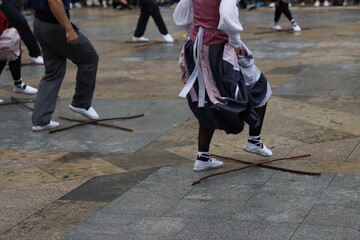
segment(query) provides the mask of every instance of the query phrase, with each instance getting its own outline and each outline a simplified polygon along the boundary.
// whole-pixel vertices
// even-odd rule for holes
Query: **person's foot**
[[[44,64],[44,61],[42,56],[33,57],[29,56],[27,57],[32,61],[37,64]]]
[[[174,41],[173,37],[169,34],[165,34],[167,35],[162,35],[162,36],[165,41],[170,43],[174,42]]]
[[[148,42],[149,40],[149,39],[142,36],[141,37],[137,37],[133,36],[132,39],[132,41],[137,42]]]
[[[324,7],[328,7],[330,5],[328,1],[326,0],[325,0],[323,4]]]
[[[305,1],[300,3],[300,7],[304,7],[305,5]]]
[[[39,91],[37,89],[28,85],[26,85],[26,84],[22,82],[22,83],[13,87],[13,92],[17,93],[21,93],[31,95],[35,94]]]
[[[254,3],[252,4],[248,4],[246,7],[247,10],[249,11],[255,9],[256,9],[256,4]]]
[[[274,8],[275,6],[275,2],[273,2],[269,4],[270,9],[271,8]]]
[[[248,142],[243,146],[243,150],[252,153],[259,154],[259,155],[268,157],[272,155],[272,151],[267,148],[260,139],[259,141],[253,143],[248,140]]]
[[[219,161],[214,158],[210,158],[210,156],[205,154],[200,155],[202,156],[198,156],[196,161],[195,162],[193,169],[196,172],[204,171],[212,169],[220,168],[223,166],[223,162],[221,161]]]
[[[315,1],[314,6],[315,7],[319,7],[320,6],[320,2],[319,1]]]
[[[86,117],[90,119],[97,120],[95,119],[99,119],[99,116],[93,107],[91,107],[88,109],[82,108],[78,108],[71,105],[69,105],[70,109],[74,111],[75,112],[79,113]]]
[[[293,31],[296,32],[301,32],[301,30],[300,26],[296,23],[292,24]]]
[[[272,28],[275,30],[279,30],[277,31],[282,30],[282,27],[277,23],[273,23]]]
[[[59,126],[60,125],[59,123],[54,121],[50,121],[50,123],[46,125],[42,126],[34,126],[32,127],[32,131],[36,132],[43,131],[55,128]]]
[[[3,103],[4,102],[1,98],[0,101],[0,103]]]

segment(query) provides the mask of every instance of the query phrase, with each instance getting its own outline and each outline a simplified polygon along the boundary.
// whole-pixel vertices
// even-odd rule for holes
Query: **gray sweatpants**
[[[32,122],[34,126],[42,126],[46,125],[50,122],[52,113],[54,112],[59,91],[66,72],[66,65],[67,59],[71,60],[77,67],[75,94],[74,95],[71,103],[74,107],[85,108],[89,108],[92,103],[93,94],[95,89],[96,76],[99,58],[96,51],[86,36],[81,33],[75,25],[74,27],[79,37],[79,41],[76,45],[67,43],[65,30],[58,24],[54,24],[43,22],[35,18],[34,21],[34,34],[42,49],[45,68],[45,74],[39,83],[38,92],[35,103],[32,118]]]

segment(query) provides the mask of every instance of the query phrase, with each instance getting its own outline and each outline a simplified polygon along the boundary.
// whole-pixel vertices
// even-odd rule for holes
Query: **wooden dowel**
[[[132,132],[133,130],[133,129],[120,126],[112,124],[105,123],[101,122],[95,122],[90,124],[94,124],[104,126],[116,128],[123,130],[129,131]],[[80,119],[75,119],[62,116],[59,116],[59,118],[71,121],[80,122],[88,122],[88,120]]]
[[[270,160],[267,160],[255,163],[250,164],[250,165],[239,168],[233,169],[226,171],[216,173],[205,176],[196,181],[195,181],[191,184],[194,185],[200,182],[205,179],[215,176],[224,174],[228,173],[245,169],[250,168],[256,166],[262,165],[264,164],[278,161],[288,159],[301,158],[299,157],[310,156],[308,155],[298,155],[300,156],[295,156],[283,158],[274,159]]]
[[[23,106],[31,110],[32,112],[33,110],[34,109],[28,106],[24,103],[15,98],[16,97],[11,96],[11,98],[14,102],[15,100],[15,103]]]
[[[92,123],[105,121],[116,120],[125,119],[129,119],[136,118],[144,116],[144,114],[140,114],[138,115],[129,116],[125,117],[121,117],[107,118],[103,119],[89,120],[86,122],[84,122],[61,128],[59,128],[52,130],[49,131],[49,134],[66,130],[80,126],[81,126]]]
[[[310,172],[298,170],[296,170],[285,168],[274,166],[261,164],[259,166],[271,169],[283,171],[300,174],[311,175],[321,175],[321,173],[315,172]],[[253,164],[253,162],[232,158],[223,156],[214,154],[211,154],[212,156],[219,157],[219,158],[231,160],[239,162],[246,164]],[[312,155],[308,154],[306,155],[302,155],[298,157],[307,157]],[[285,157],[283,160],[290,159]]]
[[[33,100],[22,100],[18,102],[6,102],[0,103],[0,105],[12,105],[22,103],[31,103],[35,101]]]

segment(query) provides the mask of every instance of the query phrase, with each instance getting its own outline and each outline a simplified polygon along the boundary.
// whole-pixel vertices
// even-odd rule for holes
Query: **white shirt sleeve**
[[[240,1],[238,0],[222,0],[221,2],[219,11],[220,15],[220,19],[218,27],[221,30],[225,31],[229,37],[229,43],[235,48],[237,48],[241,46],[241,41],[240,34],[239,32],[243,30],[242,26],[239,20],[239,11],[237,5]]]
[[[174,11],[173,16],[174,23],[177,25],[183,26],[186,30],[188,34],[191,34],[193,27],[193,9],[192,0],[180,0],[180,1],[177,5]]]

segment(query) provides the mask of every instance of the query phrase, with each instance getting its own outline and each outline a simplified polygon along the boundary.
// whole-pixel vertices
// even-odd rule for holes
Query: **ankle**
[[[14,80],[14,85],[18,87],[22,85],[23,81],[22,82],[22,78],[18,79],[20,80]]]
[[[210,157],[210,153],[208,152],[198,152],[197,159],[198,160],[206,162],[209,161]]]

